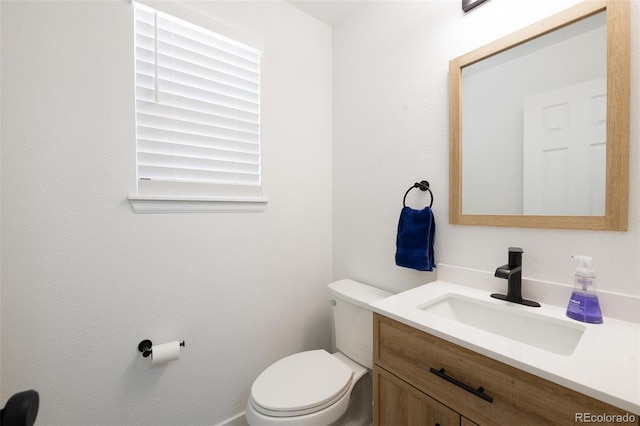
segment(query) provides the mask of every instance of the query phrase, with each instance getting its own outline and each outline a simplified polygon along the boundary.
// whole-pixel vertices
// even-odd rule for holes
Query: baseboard
[[[233,417],[223,421],[213,426],[248,426],[248,422],[247,424],[245,417],[245,412],[243,412]]]

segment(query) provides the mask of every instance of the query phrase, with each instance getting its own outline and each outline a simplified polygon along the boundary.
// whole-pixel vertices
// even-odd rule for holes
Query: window
[[[261,54],[259,50],[148,7],[134,3],[135,26],[136,140],[138,195],[129,198],[133,202],[152,201],[201,202],[190,204],[202,206],[202,201],[237,204],[248,201],[262,202],[260,147],[260,70]]]

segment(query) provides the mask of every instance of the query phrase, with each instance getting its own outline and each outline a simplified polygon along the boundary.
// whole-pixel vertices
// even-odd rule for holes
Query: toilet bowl
[[[332,354],[322,349],[302,352],[288,356],[276,362],[263,371],[253,383],[245,417],[249,425],[263,426],[292,425],[326,426],[331,425],[371,425],[371,384],[373,320],[369,304],[392,294],[387,292],[352,280],[342,280],[329,284],[329,290],[333,297],[331,304],[333,308],[337,352]]]
[[[366,369],[340,353],[331,354],[323,350],[314,350],[295,354],[282,359],[269,367],[256,379],[252,388],[246,414],[249,425],[333,425],[346,413],[352,398],[352,391],[360,379],[369,373]],[[367,412],[360,415],[366,416]]]

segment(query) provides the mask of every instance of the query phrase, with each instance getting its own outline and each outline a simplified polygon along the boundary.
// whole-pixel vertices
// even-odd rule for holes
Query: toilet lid
[[[317,411],[331,405],[338,399],[343,396],[350,386],[353,372],[342,362],[324,350],[313,350],[292,355],[278,361],[266,369],[255,381],[251,390],[251,397],[254,407],[259,411],[272,416],[286,416],[306,414]]]

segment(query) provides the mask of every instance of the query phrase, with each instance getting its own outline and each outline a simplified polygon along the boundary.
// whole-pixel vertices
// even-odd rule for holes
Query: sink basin
[[[583,325],[562,320],[535,313],[534,308],[523,308],[519,305],[509,306],[455,294],[449,294],[427,304],[418,307],[424,311],[478,329],[498,335],[554,353],[567,356],[572,354],[585,330]]]

